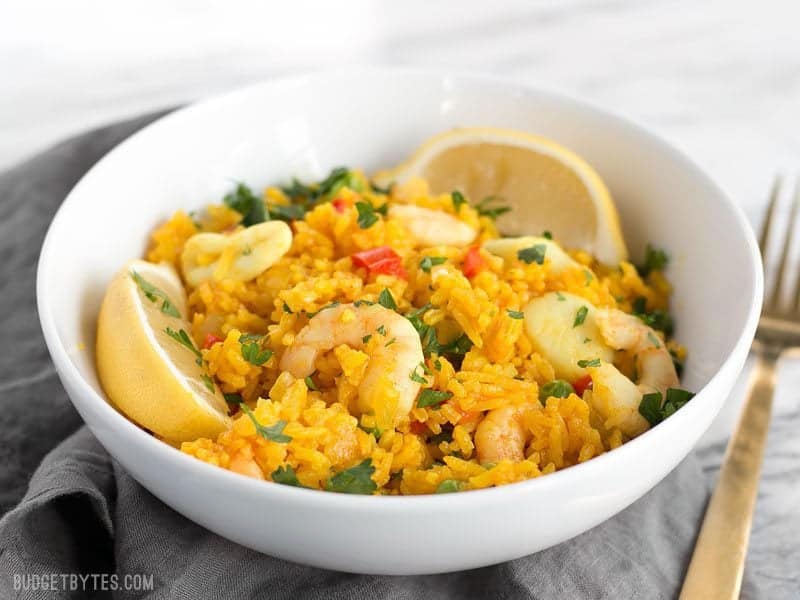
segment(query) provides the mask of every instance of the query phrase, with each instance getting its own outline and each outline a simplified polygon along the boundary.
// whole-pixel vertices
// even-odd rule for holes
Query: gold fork
[[[784,350],[800,346],[800,278],[796,283],[788,307],[782,300],[787,283],[787,267],[800,198],[800,181],[795,188],[785,241],[781,251],[775,283],[770,292],[766,294],[753,348],[757,360],[751,380],[751,386],[735,431],[729,443],[716,487],[709,503],[680,596],[681,600],[732,600],[739,597],[765,445],[770,421],[777,362]],[[773,184],[767,213],[760,237],[760,248],[767,274],[769,242],[776,226],[774,216],[784,182],[779,176]]]

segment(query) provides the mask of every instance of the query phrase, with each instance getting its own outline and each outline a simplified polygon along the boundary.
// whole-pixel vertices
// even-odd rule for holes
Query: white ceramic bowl
[[[98,162],[72,191],[54,219],[42,249],[38,275],[38,307],[46,341],[62,381],[77,410],[104,447],[147,489],[183,515],[233,541],[284,559],[351,572],[399,574],[432,573],[477,567],[519,557],[555,545],[608,519],[647,492],[684,458],[721,408],[744,361],[755,330],[762,292],[760,263],[753,235],[739,209],[687,158],[645,129],[579,101],[495,79],[395,69],[371,69],[316,74],[264,83],[194,105],[167,116],[131,137]],[[236,178],[257,187],[286,180],[288,176],[319,177],[338,164],[373,169],[396,163],[428,136],[453,126],[510,127],[552,137],[578,152],[599,170],[617,201],[627,239],[636,258],[648,240],[667,249],[673,258],[668,273],[675,287],[673,308],[677,323],[676,337],[690,349],[683,386],[700,392],[684,409],[630,443],[581,465],[519,484],[467,493],[417,497],[351,496],[266,484],[202,463],[160,442],[126,420],[107,403],[96,376],[94,355],[96,314],[107,283],[124,262],[143,253],[152,227],[177,209],[190,209],[220,199]]]

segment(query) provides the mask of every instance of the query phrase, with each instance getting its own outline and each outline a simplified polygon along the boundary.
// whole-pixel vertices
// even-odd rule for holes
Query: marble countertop
[[[67,4],[54,0],[11,0],[3,3],[0,25],[0,170],[65,136],[106,122],[189,100],[281,74],[341,64],[412,64],[492,73],[576,95],[646,124],[693,158],[742,207],[755,228],[760,224],[769,185],[776,172],[800,173],[800,5],[796,0],[751,2],[722,0],[693,1],[569,0],[533,3],[522,0],[488,3],[477,0],[431,3],[420,0],[401,2],[357,0],[347,3],[316,3],[300,0],[273,10],[264,3],[197,0],[193,2],[148,0],[127,4],[80,0]],[[782,366],[747,568],[770,598],[797,597],[800,589],[800,439],[795,433],[800,425],[800,362],[786,359]],[[746,389],[749,364],[725,409],[704,438],[699,451],[712,482]]]

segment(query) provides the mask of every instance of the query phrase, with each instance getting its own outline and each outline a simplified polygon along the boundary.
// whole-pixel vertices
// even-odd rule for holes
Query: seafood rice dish
[[[178,212],[154,228],[145,257],[128,263],[110,286],[98,323],[98,371],[110,401],[131,420],[195,459],[265,482],[345,493],[396,495],[443,493],[481,489],[534,478],[587,461],[628,442],[682,407],[693,395],[678,386],[685,350],[672,339],[666,253],[650,246],[642,263],[603,264],[585,250],[563,247],[548,230],[504,238],[495,221],[509,210],[500,198],[470,198],[458,190],[434,194],[425,179],[415,178],[382,188],[360,171],[337,167],[322,181],[308,184],[296,180],[258,192],[239,182],[221,201],[196,212]],[[130,302],[144,332],[121,335],[123,303]],[[154,349],[150,359],[135,344]],[[162,387],[167,379],[180,390]]]

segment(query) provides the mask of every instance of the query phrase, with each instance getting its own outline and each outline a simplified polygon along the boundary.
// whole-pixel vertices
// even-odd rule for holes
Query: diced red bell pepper
[[[361,267],[367,269],[370,274],[386,274],[393,275],[407,280],[408,275],[403,265],[401,257],[389,246],[383,246],[366,250],[351,255],[351,260],[356,267]]]
[[[592,381],[591,376],[587,374],[587,375],[581,377],[572,384],[574,390],[577,395],[582,397],[584,392],[592,387]]]
[[[480,250],[478,246],[474,246],[469,248],[464,258],[462,266],[462,271],[467,278],[472,278],[486,267],[486,263],[484,259],[480,254]]]
[[[423,423],[418,421],[414,421],[410,423],[409,428],[412,434],[421,435],[427,432],[428,430],[427,426]]]
[[[345,199],[338,197],[333,199],[331,203],[335,209],[338,213],[343,213],[350,205]]]
[[[215,343],[224,341],[223,339],[211,333],[207,333],[206,337],[202,346],[203,349],[208,349],[212,347]]]

